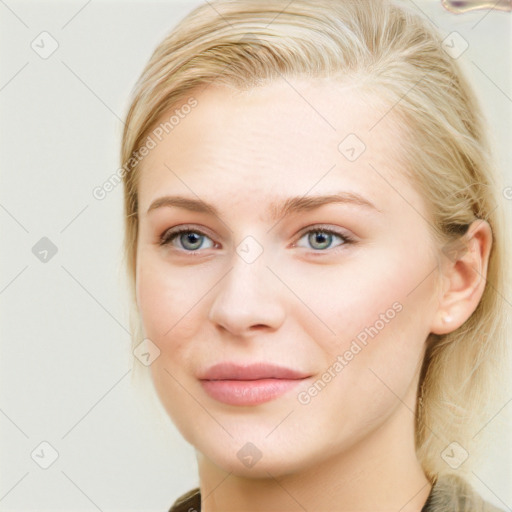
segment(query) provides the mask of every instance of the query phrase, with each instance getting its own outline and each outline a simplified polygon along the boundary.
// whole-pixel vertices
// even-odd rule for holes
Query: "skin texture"
[[[336,510],[353,511],[420,511],[431,488],[414,453],[414,414],[419,371],[429,332],[450,332],[468,319],[481,297],[491,240],[490,227],[482,221],[470,228],[468,248],[456,262],[443,257],[430,235],[429,212],[421,196],[402,174],[400,152],[401,131],[388,107],[363,97],[355,87],[327,81],[296,80],[282,81],[243,92],[214,84],[192,93],[199,103],[144,159],[139,186],[139,235],[137,249],[137,301],[146,336],[162,351],[150,368],[159,399],[186,440],[196,447],[204,511]],[[282,365],[312,375],[291,391],[274,400],[254,406],[237,406],[220,403],[205,393],[196,375],[222,360],[243,364],[263,361]],[[374,208],[352,203],[333,203],[275,220],[269,214],[270,205],[293,196],[312,196],[342,191],[357,194],[374,204]],[[308,390],[350,347],[355,338],[394,306],[400,310],[344,366],[307,404],[298,401],[298,393]],[[154,200],[170,194],[204,201],[217,207],[218,215],[165,206],[146,212]],[[168,229],[182,225],[206,235],[195,255],[188,253],[179,237],[164,247],[158,243]],[[355,161],[349,161],[338,146],[349,133],[356,134],[367,147]],[[249,264],[235,250],[250,235],[264,251]],[[236,453],[250,441],[261,458],[251,468],[243,464]],[[314,231],[320,225],[354,239],[351,244],[336,236],[323,242]]]

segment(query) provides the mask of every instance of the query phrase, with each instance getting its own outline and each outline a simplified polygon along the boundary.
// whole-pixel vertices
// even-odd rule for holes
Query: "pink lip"
[[[209,368],[199,376],[202,387],[208,395],[220,402],[232,405],[255,405],[272,400],[282,395],[310,376],[292,369],[265,363],[258,363],[244,366],[231,363],[220,363]]]

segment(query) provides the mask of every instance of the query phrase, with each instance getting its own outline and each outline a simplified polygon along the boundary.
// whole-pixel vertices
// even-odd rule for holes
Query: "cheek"
[[[382,423],[404,400],[413,411],[415,392],[414,382],[423,357],[424,343],[428,333],[423,315],[423,301],[428,300],[428,283],[420,290],[410,293],[425,276],[417,277],[421,273],[402,264],[392,268],[388,267],[385,273],[381,269],[372,271],[366,266],[364,272],[342,271],[330,274],[332,278],[327,289],[336,291],[311,292],[303,296],[305,302],[318,305],[317,313],[328,326],[335,332],[336,336],[319,327],[319,321],[311,315],[301,321],[301,326],[322,350],[324,355],[323,366],[308,389],[304,389],[299,402],[304,405],[303,414],[320,417],[326,423],[325,429],[334,429],[340,441],[359,436]]]
[[[201,299],[208,292],[208,283],[201,280],[199,276],[191,270],[177,269],[173,271],[162,259],[143,252],[138,262],[137,273],[137,301],[146,336],[159,346],[160,350],[164,353],[172,346],[173,352],[184,342],[194,336],[201,324],[199,317],[206,315]]]
[[[307,269],[290,267],[282,269],[283,281],[293,283],[293,290],[299,301],[292,298],[295,305],[295,317],[312,339],[319,340],[325,351],[331,354],[337,354],[347,348],[353,338],[360,333],[379,331],[378,338],[384,337],[385,333],[402,338],[416,333],[416,337],[422,338],[429,333],[425,331],[428,321],[428,314],[434,294],[433,277],[424,279],[432,270],[432,265],[424,255],[423,261],[405,254],[401,256],[393,253],[391,249],[385,249],[379,254],[373,252],[368,256],[358,255],[338,266],[313,266]]]
[[[379,417],[388,406],[397,400],[393,392],[403,397],[413,381],[422,359],[426,339],[429,333],[429,314],[434,294],[434,277],[424,278],[433,270],[427,257],[420,259],[387,254],[364,262],[360,259],[356,262],[341,267],[335,271],[331,269],[323,270],[316,276],[302,276],[297,283],[297,293],[315,312],[294,316],[299,320],[301,327],[324,353],[324,370],[328,373],[325,377],[329,391],[318,401],[318,405],[334,400],[347,406],[358,414]],[[365,413],[360,407],[361,402],[369,405]]]

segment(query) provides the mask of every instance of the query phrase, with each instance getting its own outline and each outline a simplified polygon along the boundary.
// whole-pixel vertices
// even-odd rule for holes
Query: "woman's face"
[[[179,122],[152,134],[156,145],[143,160],[139,189],[139,232],[136,269],[137,299],[145,334],[161,351],[150,367],[159,398],[184,437],[215,465],[237,474],[260,476],[286,474],[323,462],[332,456],[352,453],[354,447],[368,447],[368,465],[401,443],[411,448],[417,380],[427,337],[438,308],[436,258],[428,224],[429,214],[421,197],[403,175],[400,144],[406,133],[397,128],[391,107],[365,101],[356,89],[336,83],[289,80],[243,92],[214,85],[194,94],[197,106],[180,110]],[[168,121],[174,110],[161,119]]]

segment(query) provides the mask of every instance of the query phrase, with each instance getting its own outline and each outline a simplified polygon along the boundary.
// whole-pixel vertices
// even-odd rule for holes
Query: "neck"
[[[335,453],[310,467],[305,471],[283,475],[272,475],[272,468],[268,469],[269,478],[249,478],[226,472],[198,453],[198,462],[202,503],[201,512],[221,512],[236,511],[253,512],[286,511],[295,512],[312,511],[369,512],[389,510],[404,512],[420,512],[431,490],[431,484],[426,477],[416,456],[414,445],[414,416],[405,405],[399,405],[395,413],[378,429],[342,453]]]

